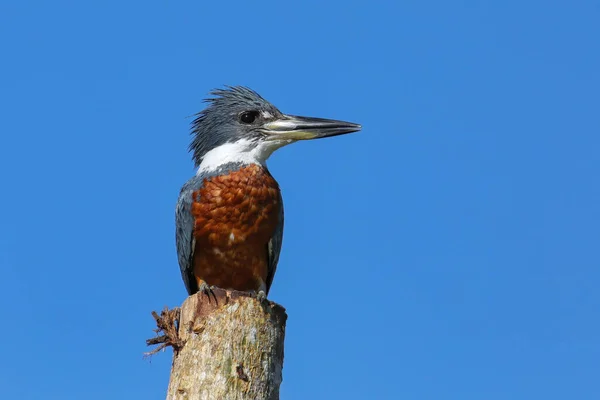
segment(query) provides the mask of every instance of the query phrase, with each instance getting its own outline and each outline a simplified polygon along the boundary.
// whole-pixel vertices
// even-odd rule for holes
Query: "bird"
[[[225,86],[225,88],[212,90],[205,109],[194,116],[191,129],[192,140],[189,146],[197,173],[181,187],[175,210],[177,255],[182,277],[189,296],[200,291],[210,296],[214,287],[250,293],[264,299],[269,293],[277,267],[283,239],[284,211],[280,187],[267,168],[266,161],[275,150],[297,141],[329,137],[360,131],[362,125],[336,120],[286,115],[252,89],[244,86]]]

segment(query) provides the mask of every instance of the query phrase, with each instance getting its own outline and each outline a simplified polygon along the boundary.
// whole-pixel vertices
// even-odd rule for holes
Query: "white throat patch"
[[[292,142],[293,141],[260,141],[259,143],[253,142],[247,139],[241,139],[233,143],[227,143],[217,147],[209,151],[205,154],[199,167],[197,174],[216,170],[221,166],[230,163],[252,164],[265,165],[266,161],[273,152],[277,149]]]

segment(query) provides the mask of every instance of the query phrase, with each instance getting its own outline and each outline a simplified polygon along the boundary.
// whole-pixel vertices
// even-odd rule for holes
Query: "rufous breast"
[[[272,237],[279,222],[280,204],[279,186],[267,170],[257,165],[249,165],[223,175],[214,176],[205,180],[201,189],[193,193],[192,213],[195,220],[194,233],[196,244],[194,255],[194,273],[199,284],[203,282],[222,288],[249,291],[264,290],[268,272],[268,242]]]

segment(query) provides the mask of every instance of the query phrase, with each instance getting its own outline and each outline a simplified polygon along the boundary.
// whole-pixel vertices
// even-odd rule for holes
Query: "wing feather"
[[[201,188],[203,184],[203,178],[196,176],[191,179],[182,187],[176,207],[176,245],[181,273],[186,289],[190,295],[198,291],[197,283],[194,276],[193,269],[193,260],[195,244],[195,240],[193,234],[195,221],[191,212],[193,200],[193,193]]]
[[[273,281],[280,255],[282,245],[284,222],[284,209],[281,194],[279,194],[279,200],[280,208],[278,225],[271,239],[268,243],[267,249],[268,253],[268,265],[266,287],[266,294],[268,294]]]

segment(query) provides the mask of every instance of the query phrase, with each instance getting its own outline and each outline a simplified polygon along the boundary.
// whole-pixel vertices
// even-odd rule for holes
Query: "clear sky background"
[[[276,152],[268,165],[282,187],[286,210],[285,243],[270,297],[288,310],[282,399],[600,399],[600,182],[600,5],[594,1],[470,1],[340,2],[58,1],[1,1],[0,6],[0,292],[1,315],[0,399],[163,399],[168,381],[171,351],[144,361],[145,339],[152,336],[151,310],[180,305],[186,296],[176,260],[174,241],[174,207],[180,187],[194,172],[187,149],[190,116],[201,110],[208,90],[228,84],[250,86],[287,113],[348,120],[363,124],[362,133],[294,145]]]

